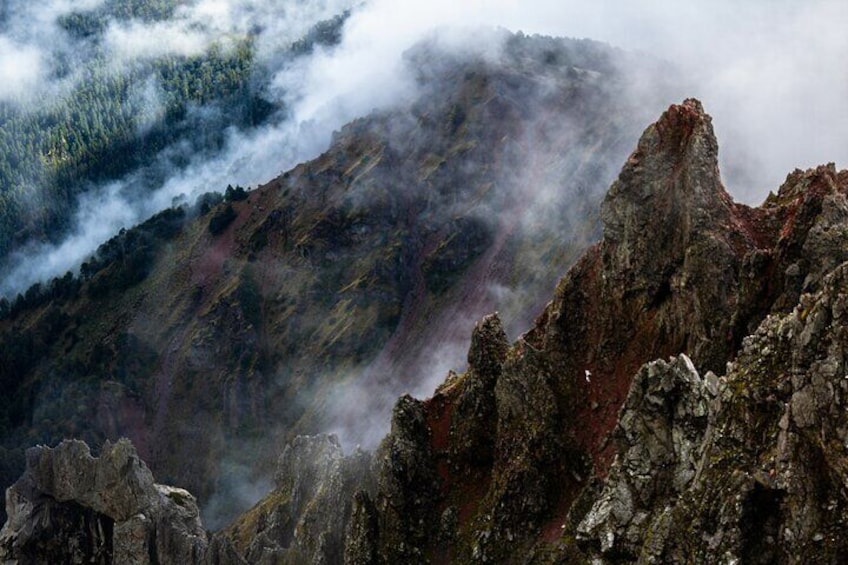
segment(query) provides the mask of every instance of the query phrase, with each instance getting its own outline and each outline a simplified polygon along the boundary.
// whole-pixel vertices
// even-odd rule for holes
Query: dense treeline
[[[0,297],[0,320],[16,317],[19,313],[49,304],[58,305],[78,295],[84,282],[88,281],[88,296],[97,299],[126,289],[144,280],[150,271],[160,246],[178,235],[188,220],[208,214],[214,209],[216,210],[209,221],[209,231],[214,235],[219,234],[238,216],[230,203],[247,199],[249,193],[244,187],[228,185],[222,193],[210,192],[199,196],[193,206],[184,205],[163,210],[142,223],[130,229],[123,229],[108,241],[100,245],[94,254],[81,264],[78,278],[69,272],[44,284],[36,283],[11,301],[4,297]],[[216,209],[222,202],[227,205]]]
[[[28,240],[58,241],[66,230],[76,197],[97,183],[117,178],[154,162],[165,148],[180,146],[184,156],[169,154],[170,164],[179,166],[192,153],[221,149],[227,127],[251,128],[266,122],[274,113],[285,110],[266,100],[267,70],[256,62],[254,38],[248,36],[211,47],[206,53],[195,57],[171,56],[133,65],[117,73],[105,53],[98,53],[85,63],[81,81],[64,97],[42,107],[21,107],[0,102],[0,262],[17,246]],[[72,37],[85,38],[97,53],[97,39],[111,20],[162,20],[171,16],[182,0],[109,0],[96,9],[67,15],[59,23]],[[303,39],[288,47],[291,57],[309,53],[316,44],[337,44],[346,14],[315,26]],[[152,168],[146,185],[155,187],[169,170]],[[67,69],[55,69],[57,77],[68,73]],[[31,99],[41,100],[36,92]]]
[[[181,4],[186,4],[185,0],[108,0],[100,6],[89,11],[71,13],[60,18],[58,25],[77,38],[87,38],[99,35],[104,31],[109,20],[124,21],[136,19],[148,22],[165,20],[172,16],[176,8]]]
[[[188,141],[193,151],[217,149],[224,142],[223,131],[229,125],[250,126],[261,122],[274,108],[262,99],[251,78],[253,52],[250,40],[244,40],[233,51],[215,48],[201,57],[160,60],[150,67],[116,74],[103,67],[93,69],[67,99],[56,105],[33,113],[17,112],[10,106],[0,107],[0,254],[6,254],[12,245],[30,237],[49,239],[66,228],[67,212],[77,195],[92,183],[118,177],[136,168],[150,163],[162,149],[178,141]],[[191,106],[216,106],[218,111],[191,114]]]

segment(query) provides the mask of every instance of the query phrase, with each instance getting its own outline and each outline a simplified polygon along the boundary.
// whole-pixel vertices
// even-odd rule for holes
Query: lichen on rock
[[[601,494],[577,528],[578,534],[603,553],[637,556],[649,532],[657,528],[656,522],[663,520],[663,509],[674,502],[691,484],[703,467],[703,440],[709,429],[710,418],[716,404],[714,393],[684,353],[668,362],[660,360],[646,364],[637,374],[621,413],[615,434],[618,445],[618,452]]]

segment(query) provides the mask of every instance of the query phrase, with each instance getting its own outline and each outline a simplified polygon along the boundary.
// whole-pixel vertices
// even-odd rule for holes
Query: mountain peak
[[[694,137],[707,136],[714,139],[711,123],[711,118],[705,111],[701,102],[694,98],[688,98],[680,104],[673,104],[666,110],[655,124],[657,130],[663,143],[667,144],[672,149],[676,147],[685,147]]]
[[[708,218],[727,213],[731,200],[721,184],[718,166],[718,145],[713,131],[711,117],[706,113],[698,100],[691,98],[678,105],[671,105],[658,120],[644,131],[635,150],[625,164],[618,179],[611,187],[602,206],[605,239],[612,242],[643,240],[637,236],[649,227],[674,240],[662,243],[680,243],[679,238],[688,238],[687,234]]]
[[[713,131],[711,119],[698,100],[690,98],[678,105],[671,105],[656,122],[645,129],[636,148],[624,165],[618,179],[611,186],[602,204],[601,217],[604,227],[603,253],[607,264],[618,277],[615,286],[648,296],[650,303],[667,294],[666,290],[673,287],[670,274],[690,272],[693,264],[700,264],[700,255],[711,249],[708,254],[729,265],[732,246],[728,234],[737,233],[735,217],[736,206],[722,185],[718,165],[718,144]]]

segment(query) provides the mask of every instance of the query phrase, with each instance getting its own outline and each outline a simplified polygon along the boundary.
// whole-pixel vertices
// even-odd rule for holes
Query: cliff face
[[[34,293],[33,305],[0,322],[0,384],[9,394],[0,399],[0,486],[8,486],[24,469],[23,449],[36,442],[54,444],[66,437],[78,437],[93,445],[127,436],[160,480],[190,488],[217,527],[247,505],[237,492],[247,479],[266,489],[281,446],[298,435],[343,429],[345,443],[375,445],[385,431],[394,400],[404,390],[431,389],[439,379],[429,367],[433,357],[446,359],[436,375],[458,360],[474,320],[500,306],[509,327],[527,328],[559,276],[598,235],[597,204],[643,122],[624,92],[621,55],[593,42],[510,36],[500,58],[450,54],[436,45],[423,44],[406,56],[418,79],[418,95],[398,107],[362,118],[340,129],[326,153],[231,201],[201,205],[199,218],[181,207],[119,236],[84,266],[82,279],[58,283]]]
[[[840,265],[820,282],[821,291],[803,296],[792,312],[769,316],[743,343],[742,350],[721,379],[708,372],[703,379],[684,355],[668,364],[659,361],[646,366],[638,373],[617,427],[619,451],[601,493],[577,528],[579,539],[585,540],[589,553],[603,555],[607,561],[672,562],[841,563],[847,556],[844,483],[846,479],[845,352],[846,265]]]
[[[497,316],[486,317],[474,330],[467,373],[450,376],[431,399],[420,401],[404,396],[395,407],[392,430],[374,455],[375,484],[356,493],[347,526],[346,554],[350,562],[525,561],[681,562],[739,558],[775,562],[839,561],[841,517],[821,508],[841,506],[838,427],[841,416],[831,420],[820,414],[838,410],[842,358],[829,352],[844,334],[832,314],[822,314],[815,327],[828,334],[810,357],[811,331],[800,328],[814,302],[838,300],[839,265],[844,259],[847,174],[829,166],[791,174],[779,192],[758,209],[735,204],[721,186],[716,162],[717,146],[708,117],[696,100],[673,106],[646,132],[603,202],[604,238],[569,271],[532,329],[509,346]],[[833,437],[831,449],[822,449],[822,437]],[[829,377],[813,377],[825,364]],[[779,459],[788,478],[780,483]],[[788,417],[794,403],[799,420]],[[809,435],[796,426],[812,426]]]
[[[281,456],[273,492],[214,538],[222,562],[344,562],[351,563],[448,562],[666,563],[671,562],[839,563],[848,558],[845,492],[848,421],[845,416],[848,270],[848,173],[830,165],[790,174],[781,189],[757,209],[734,203],[721,186],[710,118],[695,99],[671,107],[644,134],[602,203],[603,237],[569,270],[531,329],[510,345],[498,315],[485,316],[473,330],[466,372],[450,375],[430,399],[401,398],[394,407],[391,430],[374,453],[344,456],[333,437],[298,438]],[[34,520],[33,506],[13,503],[0,555],[26,560],[12,543]],[[84,521],[77,521],[80,538],[101,543]],[[82,512],[104,512],[84,497],[75,499]],[[31,497],[59,498],[40,486]]]

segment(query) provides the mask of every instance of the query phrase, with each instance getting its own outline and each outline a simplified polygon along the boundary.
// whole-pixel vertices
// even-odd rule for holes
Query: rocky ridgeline
[[[172,555],[183,562],[319,563],[527,562],[578,563],[840,563],[848,560],[848,502],[843,485],[848,484],[848,333],[848,173],[830,165],[790,174],[782,187],[757,209],[734,203],[719,182],[717,146],[709,118],[695,99],[671,107],[646,131],[603,203],[604,237],[561,279],[554,296],[531,330],[510,345],[496,314],[482,319],[473,332],[466,373],[451,375],[429,400],[402,397],[394,408],[391,431],[374,454],[344,455],[332,436],[302,437],[287,447],[279,462],[276,489],[261,502],[212,539],[201,531],[191,498],[156,486],[133,453],[119,482],[89,479],[85,489],[63,487],[78,469],[100,468],[79,443],[30,452],[28,471],[6,496],[10,519],[3,531],[0,557],[32,563],[34,552],[66,551],[83,561],[121,562],[129,523],[140,532],[135,547],[148,547],[149,562],[168,562]],[[109,492],[141,492],[134,505],[115,504]],[[110,461],[131,449],[124,443],[106,447],[99,461]]]
[[[559,277],[599,237],[598,204],[646,121],[644,97],[635,102],[627,76],[641,76],[645,84],[658,85],[671,74],[642,58],[594,42],[497,33],[501,56],[483,57],[433,41],[422,42],[403,57],[418,85],[404,102],[344,124],[323,152],[251,191],[229,191],[225,202],[208,193],[192,208],[172,208],[106,242],[75,278],[69,277],[30,289],[6,317],[0,312],[0,491],[11,485],[24,470],[24,452],[34,440],[53,445],[70,436],[94,445],[127,436],[156,476],[186,487],[198,497],[205,520],[218,529],[248,505],[237,469],[250,468],[255,483],[272,476],[279,448],[295,438],[329,429],[344,430],[343,442],[368,445],[385,432],[396,397],[438,377],[442,369],[426,370],[435,352],[466,342],[473,321],[497,308],[515,329],[529,327]],[[454,353],[442,356],[442,364],[454,364]],[[344,400],[365,389],[356,402]]]

